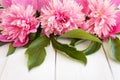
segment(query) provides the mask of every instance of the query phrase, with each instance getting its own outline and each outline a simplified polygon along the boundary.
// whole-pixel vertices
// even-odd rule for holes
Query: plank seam
[[[57,50],[55,50],[55,76],[54,80],[58,79],[57,78]]]
[[[107,53],[105,49],[103,43],[102,45],[103,51],[104,51],[107,62],[111,73],[112,74],[113,80],[115,80],[115,79],[112,69],[111,65],[109,61],[109,58],[107,57]]]
[[[6,67],[8,59],[7,57],[6,59],[1,72],[0,75],[0,80],[2,80],[2,76]]]

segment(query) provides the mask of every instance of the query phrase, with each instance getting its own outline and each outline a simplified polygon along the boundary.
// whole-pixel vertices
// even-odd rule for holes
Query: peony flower
[[[86,30],[90,33],[95,34],[102,39],[104,39],[110,36],[110,33],[113,29],[115,25],[116,27],[116,19],[117,15],[116,17],[117,12],[116,8],[118,8],[109,0],[88,0],[90,10],[90,14],[88,16],[90,19],[85,22],[87,23],[85,23],[88,29]]]
[[[28,36],[31,32],[32,33],[36,32],[39,25],[38,21],[37,20],[34,16],[36,12],[36,9],[35,11],[31,5],[30,7],[30,5],[25,8],[24,6],[18,5],[10,5],[12,6],[4,10],[0,16],[1,23],[0,24],[0,30],[1,32],[0,37],[0,41],[5,42],[13,42],[13,46],[15,47],[19,47],[24,45],[28,43]]]
[[[40,20],[43,30],[43,31],[48,37],[51,34],[57,35],[61,35],[62,34],[69,31],[69,30],[76,29],[83,23],[84,19],[84,15],[82,12],[81,13],[82,7],[77,4],[74,0],[62,0],[64,1],[56,0],[51,0],[49,3],[49,5],[44,7],[44,8],[41,9],[41,13]]]

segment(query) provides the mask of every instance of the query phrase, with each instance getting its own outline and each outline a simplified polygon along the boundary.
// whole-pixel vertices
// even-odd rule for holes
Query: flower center
[[[55,19],[60,23],[67,23],[69,19],[64,13],[57,12],[56,14],[55,12]]]
[[[99,17],[103,16],[103,12],[99,11],[95,11],[94,15],[95,13],[95,17]]]

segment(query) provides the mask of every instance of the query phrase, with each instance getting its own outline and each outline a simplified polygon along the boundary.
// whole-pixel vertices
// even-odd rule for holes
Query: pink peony
[[[53,33],[55,35],[60,35],[64,33],[69,31],[70,30],[79,28],[77,27],[82,24],[84,20],[84,14],[81,12],[82,8],[82,7],[77,4],[74,0],[62,0],[64,1],[56,0],[51,0],[49,3],[49,5],[44,7],[44,8],[41,9],[41,13],[40,20],[43,30],[44,33],[48,36]]]
[[[116,17],[117,12],[116,8],[118,8],[113,4],[111,4],[113,3],[109,1],[111,0],[88,0],[90,10],[90,14],[88,16],[90,19],[86,21],[86,24],[85,22],[87,29],[88,27],[87,31],[90,33],[95,34],[102,39],[104,39],[108,37],[109,37],[110,33],[113,29],[116,24],[116,19],[117,15]]]
[[[26,6],[28,7],[26,8],[20,5],[12,5],[12,6],[4,10],[0,16],[1,23],[0,24],[0,28],[1,32],[0,37],[0,41],[7,42],[13,42],[13,46],[15,47],[19,47],[24,45],[28,43],[28,36],[31,32],[32,33],[36,32],[39,25],[38,21],[37,20],[34,16],[36,12],[33,8],[33,7],[29,5],[30,6]]]

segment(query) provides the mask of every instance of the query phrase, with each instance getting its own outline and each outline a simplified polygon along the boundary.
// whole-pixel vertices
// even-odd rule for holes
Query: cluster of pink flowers
[[[60,35],[73,29],[82,29],[90,33],[91,34],[97,35],[99,38],[104,39],[108,38],[110,37],[115,38],[115,34],[119,32],[120,32],[119,19],[120,10],[117,9],[120,2],[120,0],[114,1],[116,0],[51,0],[48,5],[47,5],[41,9],[41,13],[40,20],[42,25],[43,31],[47,36],[48,36],[53,33],[56,35]]]
[[[23,46],[27,44],[29,40],[29,34],[31,33],[35,33],[40,24],[41,24],[42,31],[45,35],[49,37],[51,35],[49,34],[59,35],[63,34],[71,30],[76,29],[82,29],[88,32],[97,36],[102,39],[105,39],[110,37],[115,38],[116,33],[119,33],[120,31],[120,10],[118,9],[119,3],[120,5],[120,0],[2,0],[2,5],[4,8],[0,14],[0,32],[1,30],[0,37],[0,41],[7,42],[13,42],[13,46],[16,47],[18,47]],[[36,15],[36,11],[38,11],[40,12],[40,16],[38,17],[34,16]]]

